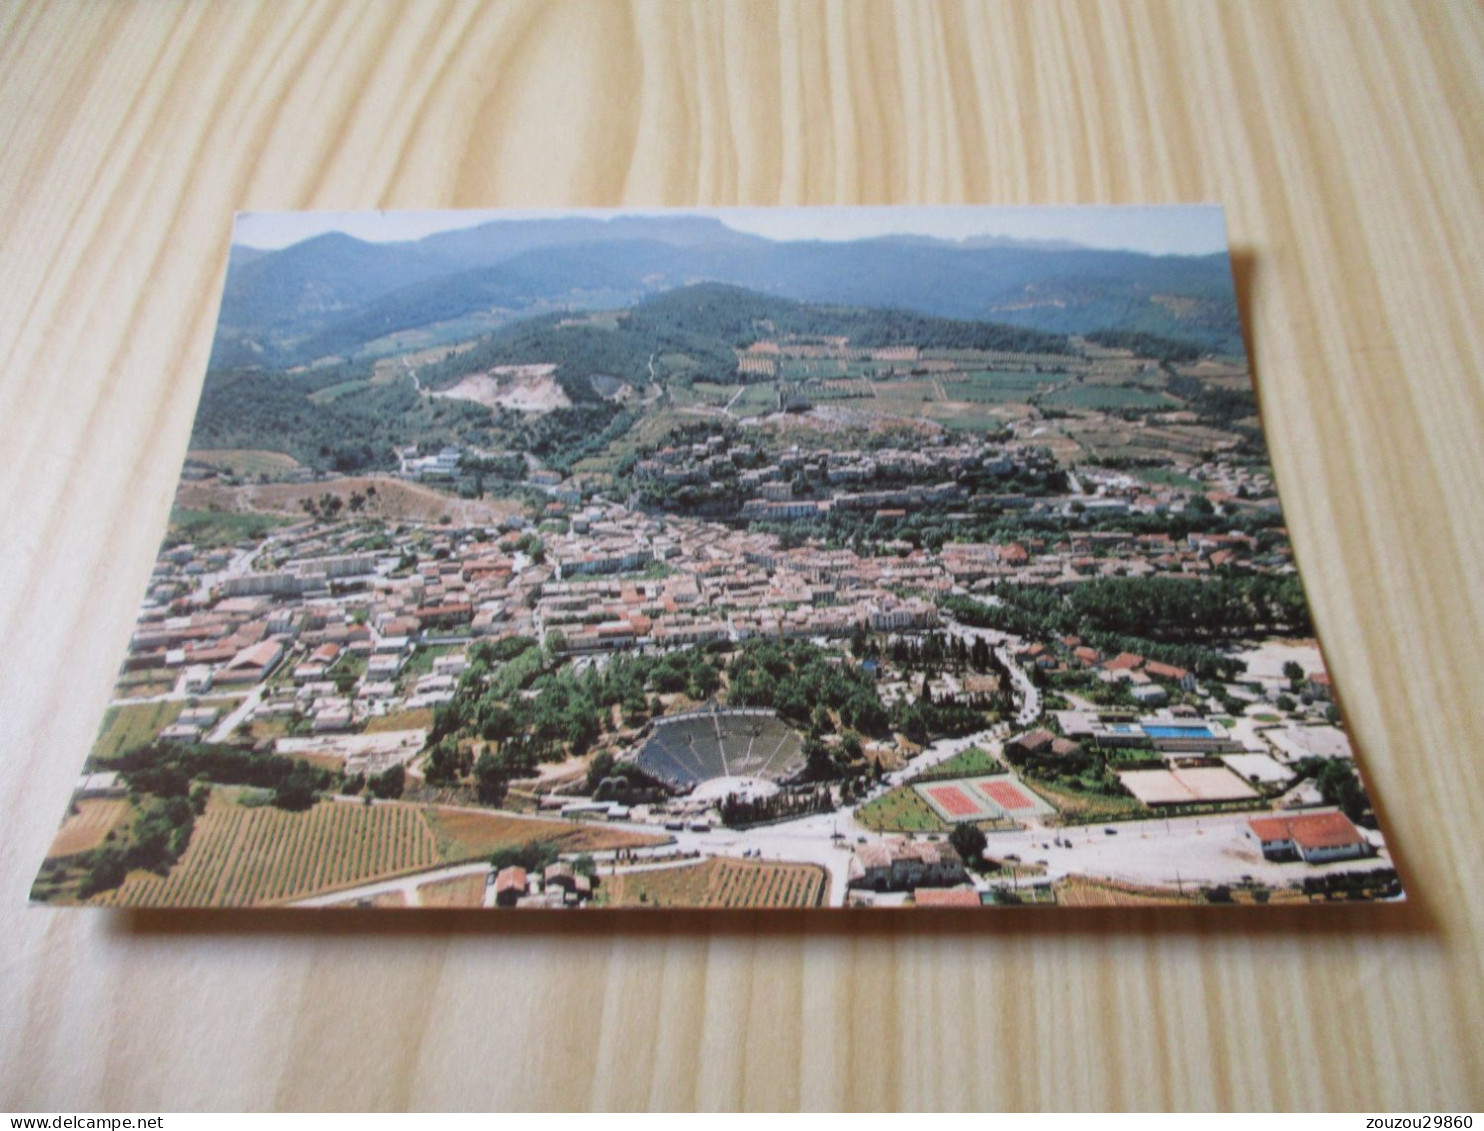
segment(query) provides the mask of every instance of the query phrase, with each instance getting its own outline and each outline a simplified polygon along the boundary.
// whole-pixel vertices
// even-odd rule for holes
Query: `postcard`
[[[33,902],[120,907],[323,907],[524,909],[823,908],[1307,904],[1402,897],[1321,653],[1280,508],[1244,347],[1220,208],[881,208],[247,214],[237,216],[217,330],[172,515],[98,736],[32,891]]]

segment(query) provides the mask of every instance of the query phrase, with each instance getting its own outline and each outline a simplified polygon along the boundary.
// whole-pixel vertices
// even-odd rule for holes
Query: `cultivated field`
[[[483,872],[470,875],[435,881],[421,885],[416,889],[420,906],[439,908],[476,908],[482,906],[486,885],[486,877]]]
[[[690,907],[713,908],[795,907],[821,907],[827,894],[828,879],[823,869],[815,865],[751,862],[719,857],[692,865],[604,876],[602,889],[609,907]]]
[[[1183,895],[1177,891],[1161,888],[1151,888],[1102,880],[1093,880],[1078,876],[1071,876],[1053,884],[1059,905],[1074,907],[1101,907],[1167,905],[1187,905],[1197,901],[1192,894]]]
[[[561,853],[597,852],[621,848],[631,848],[665,843],[668,838],[631,832],[596,823],[559,820],[534,820],[475,810],[428,809],[428,823],[436,837],[440,857],[444,862],[453,863],[487,856],[495,850],[536,841],[549,842]]]
[[[89,851],[100,846],[110,832],[124,822],[130,812],[130,803],[124,798],[85,799],[77,803],[76,811],[69,813],[53,840],[47,854],[47,859],[57,859]]]
[[[919,794],[912,784],[900,786],[859,807],[855,815],[857,821],[864,827],[880,832],[945,832],[951,827]]]
[[[146,872],[133,872],[119,889],[98,897],[98,902],[127,906],[241,906],[282,903],[439,864],[438,841],[418,806],[394,804],[370,806],[325,801],[300,814],[266,806],[244,807],[217,793],[197,821],[189,846],[166,877]]]

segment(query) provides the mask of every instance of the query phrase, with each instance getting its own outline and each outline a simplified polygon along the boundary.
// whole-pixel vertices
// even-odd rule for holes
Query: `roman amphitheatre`
[[[644,772],[674,788],[699,794],[766,793],[804,769],[801,737],[769,710],[754,708],[720,708],[693,712],[654,720],[632,761]]]

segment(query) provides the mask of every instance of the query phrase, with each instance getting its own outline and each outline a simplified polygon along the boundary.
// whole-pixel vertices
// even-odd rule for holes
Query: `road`
[[[1248,829],[1248,818],[1262,814],[1233,813],[1064,828],[1033,828],[988,834],[988,857],[1018,856],[1023,863],[1045,863],[1049,880],[1071,875],[1113,879],[1141,885],[1193,888],[1255,880],[1279,887],[1311,875],[1354,870],[1367,864],[1351,860],[1316,866],[1299,862],[1277,863],[1266,860]],[[1384,855],[1367,866],[1382,867],[1391,863]]]
[[[207,738],[207,742],[218,743],[226,742],[235,728],[248,718],[253,710],[259,705],[266,691],[266,684],[260,683],[246,696],[241,704],[223,718],[210,733]]]
[[[1040,719],[1043,709],[1041,691],[1035,686],[1027,672],[1014,659],[1014,651],[1025,643],[1021,638],[995,630],[968,626],[956,621],[947,620],[944,627],[949,634],[970,641],[981,639],[993,647],[996,655],[1006,666],[1010,673],[1013,687],[1018,703],[1015,721],[1016,727],[1022,729],[1032,726]]]
[[[289,906],[300,907],[323,907],[373,898],[380,895],[401,892],[408,907],[420,907],[421,903],[417,889],[421,886],[433,882],[489,872],[490,864],[481,861],[416,873],[294,902]]]

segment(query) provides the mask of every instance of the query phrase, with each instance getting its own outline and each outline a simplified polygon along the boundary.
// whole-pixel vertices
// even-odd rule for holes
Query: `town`
[[[884,710],[920,700],[967,706],[948,734],[888,724],[857,732],[828,710],[809,733],[838,755],[824,774],[802,774],[802,757],[738,774],[753,741],[723,662],[709,687],[676,687],[651,677],[636,708],[617,704],[591,743],[562,746],[562,759],[509,779],[501,802],[539,833],[582,821],[584,869],[552,893],[573,862],[555,858],[538,868],[457,863],[309,897],[317,902],[420,901],[418,890],[457,880],[481,904],[551,906],[616,898],[659,900],[711,860],[751,873],[771,860],[800,871],[799,898],[842,905],[1114,900],[1168,887],[1176,863],[1206,898],[1267,899],[1310,893],[1365,860],[1367,882],[1385,890],[1384,849],[1354,806],[1349,748],[1313,641],[1259,641],[1225,679],[1062,633],[1033,636],[994,627],[999,588],[1061,592],[1095,579],[1175,579],[1196,584],[1291,571],[1288,548],[1241,532],[1143,533],[1065,522],[1062,530],[1012,542],[944,542],[936,550],[886,537],[856,551],[707,519],[670,515],[573,487],[571,495],[482,528],[341,516],[286,522],[260,540],[219,547],[172,545],[161,554],[130,647],[108,730],[162,743],[246,745],[334,769],[366,799],[394,774],[377,807],[431,793],[434,722],[490,663],[490,646],[524,641],[542,669],[595,670],[624,658],[694,653],[729,662],[750,642],[799,640],[833,663],[864,673]],[[639,460],[634,477],[717,483],[724,469],[756,463],[739,519],[793,507],[883,510],[976,505],[964,479],[1050,478],[1045,451],[1019,443],[964,443],[759,460],[757,444],[716,437]],[[1013,494],[1010,507],[1028,516],[1155,515],[1236,499],[1252,509],[1276,506],[1265,482],[1218,463],[1197,470],[1214,489],[1153,489],[1128,475],[1084,472],[1059,493]],[[709,751],[685,737],[686,764],[661,773],[645,752],[670,714],[704,731]],[[79,815],[127,797],[125,784],[100,751],[78,791]],[[790,474],[826,484],[826,498],[790,503]],[[173,883],[152,875],[123,883],[123,898]],[[465,805],[472,795],[456,775],[441,782],[448,800]],[[847,490],[886,471],[896,486],[870,492]],[[462,750],[470,781],[475,754],[496,744],[475,739]],[[772,820],[769,802],[799,816]]]

